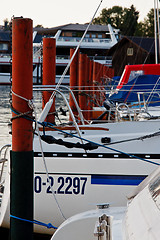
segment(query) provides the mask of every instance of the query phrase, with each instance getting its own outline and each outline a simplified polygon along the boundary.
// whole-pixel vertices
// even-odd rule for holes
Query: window
[[[8,50],[8,44],[2,43],[0,43],[0,50]]]
[[[127,56],[133,56],[133,48],[128,48],[127,51]]]
[[[138,70],[136,71],[134,70],[130,72],[130,74],[128,82],[139,76],[144,74],[144,71],[142,70]]]
[[[85,37],[88,38],[91,36],[88,34],[86,34]]]
[[[98,38],[102,38],[102,34],[98,34]]]
[[[76,37],[77,35],[77,33],[76,32],[72,32],[72,37]]]

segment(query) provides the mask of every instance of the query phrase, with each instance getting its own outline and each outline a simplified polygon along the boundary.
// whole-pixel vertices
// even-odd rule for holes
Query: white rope
[[[11,89],[12,94],[24,100],[25,101],[29,102],[31,100],[26,98],[25,98],[22,96],[16,93],[12,90]]]
[[[59,81],[56,86],[56,89],[58,89],[62,82],[72,62],[82,42],[89,28],[92,23],[95,16],[100,7],[100,4],[101,6],[103,0],[101,0],[100,3],[97,8],[92,18],[85,31],[81,39],[74,52],[70,60],[63,73]],[[50,99],[54,98],[54,97],[56,93],[57,92],[53,92],[50,98]]]
[[[29,107],[32,109],[33,109],[35,117],[36,127],[36,128],[38,135],[39,142],[40,146],[40,150],[41,152],[44,165],[47,177],[47,179],[49,183],[52,194],[55,200],[59,210],[63,218],[66,220],[66,218],[63,213],[56,197],[52,186],[51,187],[51,182],[49,176],[49,174],[45,159],[44,155],[43,150],[40,134],[38,125],[37,116],[37,112],[36,107],[33,101],[33,99],[30,99],[30,100],[21,96],[17,94],[12,90],[11,90],[14,95],[28,102]]]
[[[34,112],[35,116],[36,126],[39,140],[40,148],[44,165],[46,172],[47,177],[50,187],[52,194],[53,195],[59,210],[63,218],[66,220],[66,218],[63,213],[56,197],[52,186],[51,185],[51,184],[47,167],[43,151],[43,149],[40,134],[38,125],[36,109],[35,105],[33,104],[33,100],[30,100],[23,97],[19,95],[12,91],[12,95],[13,94],[18,97],[26,101],[28,101]],[[86,34],[97,12],[103,0],[101,0],[99,5],[96,10],[93,16],[84,33],[76,49],[63,73],[57,85],[56,84],[56,89],[58,89],[62,82],[69,68],[71,63],[72,63],[73,59],[75,56]],[[53,92],[50,98],[50,100],[53,99],[56,93],[56,92],[57,91]]]
[[[49,176],[49,174],[46,162],[44,155],[42,144],[42,143],[40,135],[39,126],[38,128],[39,124],[38,126],[37,115],[36,106],[34,104],[32,100],[31,104],[32,102],[32,108],[34,112],[35,116],[36,128],[38,135],[39,142],[40,146],[40,150],[41,152],[44,165],[47,177],[47,180],[49,183],[52,194],[55,200],[57,205],[62,217],[66,220],[66,218],[63,213],[61,208],[56,197],[52,186],[51,183]]]

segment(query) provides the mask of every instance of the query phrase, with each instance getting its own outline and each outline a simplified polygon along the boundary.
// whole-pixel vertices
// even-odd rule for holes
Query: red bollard
[[[77,101],[78,103],[78,61],[79,51],[78,51],[75,56],[70,66],[70,89],[72,90]],[[69,99],[69,103],[74,115],[77,116],[78,114],[77,110],[72,97],[70,93]],[[70,49],[70,60],[73,55],[75,50],[75,49]],[[70,121],[72,121],[71,117],[70,116]],[[75,89],[75,93],[74,91]]]
[[[97,62],[94,61],[93,64],[93,106],[97,106],[98,102],[97,104],[97,93],[98,87],[97,89],[98,75],[98,66]]]
[[[14,18],[12,24],[12,91],[12,106],[14,110],[18,112],[18,114],[22,113],[23,114],[15,117],[15,113],[13,113],[12,124],[12,141],[11,164],[11,179],[10,192],[11,199],[10,212],[11,216],[10,223],[10,240],[24,240],[33,239],[33,171],[33,138],[32,121],[24,117],[23,112],[31,116],[32,112],[28,104],[28,100],[32,100],[32,91],[33,79],[32,75],[33,71],[33,61],[32,32],[33,34],[32,20],[23,18]],[[20,219],[26,219],[32,222],[29,223]],[[17,220],[16,218],[17,216],[20,220]]]
[[[86,56],[88,55],[84,54],[80,54],[79,57],[79,80],[78,78],[79,82],[79,105],[82,111],[85,110],[86,110],[86,97],[85,93],[86,79]],[[86,112],[83,112],[83,115],[85,119],[86,117]]]
[[[43,82],[42,80],[43,85],[55,85],[56,67],[56,39],[52,38],[43,38]],[[55,98],[52,105],[52,106],[46,118],[46,121],[53,123],[55,122],[55,114],[54,116],[55,108]],[[43,92],[43,108],[45,105],[49,100],[52,93],[50,92]]]
[[[27,99],[32,99],[33,73],[33,67],[32,42],[32,33],[30,31],[32,32],[32,21],[33,20],[29,19],[18,18],[13,20],[12,52],[12,88],[13,92]],[[12,124],[12,151],[31,151],[32,149],[33,137],[31,132],[32,130],[32,122],[24,119],[25,118],[19,118],[14,120]],[[12,97],[12,102],[13,108],[20,112],[27,112],[32,110],[28,107],[28,102],[13,94]],[[24,142],[24,136],[28,140]],[[26,35],[30,38],[26,40]],[[13,118],[15,115],[13,112]]]
[[[88,113],[90,103],[89,90],[89,69],[90,65],[89,64],[90,60],[88,56],[86,54],[86,62],[85,66],[86,64],[86,69],[85,73],[86,73],[85,75],[86,81],[85,91],[86,95],[86,104],[85,108],[87,111],[85,115],[86,119],[89,120],[89,111]]]
[[[91,60],[89,60],[89,82],[88,87],[89,85],[88,91],[89,97],[88,112],[88,119],[91,120],[92,118],[93,102],[93,61]]]

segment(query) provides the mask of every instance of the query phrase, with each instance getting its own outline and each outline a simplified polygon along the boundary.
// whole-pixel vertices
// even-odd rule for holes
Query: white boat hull
[[[38,136],[34,140],[34,193],[34,218],[39,221],[46,223],[50,223],[57,227],[66,219],[76,214],[93,209],[99,204],[108,203],[112,206],[125,206],[127,202],[127,194],[133,190],[145,177],[153,171],[156,167],[152,162],[159,163],[160,161],[159,156],[160,152],[159,147],[159,142],[160,136],[155,136],[140,140],[128,141],[106,146],[114,149],[109,149],[99,146],[98,149],[84,151],[83,149],[71,148],[67,148],[63,146],[42,142],[43,151],[47,168],[49,173],[50,183],[53,188],[53,194],[49,185],[40,149]],[[154,121],[132,122],[122,122],[103,124],[103,129],[100,124],[92,125],[87,125],[87,130],[80,130],[83,132],[82,137],[94,142],[101,144],[102,138],[107,137],[111,139],[111,143],[134,138],[145,136],[159,131],[160,121],[155,119]],[[9,227],[9,204],[9,189],[10,176],[7,171],[7,179],[5,183],[1,209],[0,222],[2,227]],[[65,137],[57,131],[46,132],[46,135],[54,135],[55,138],[70,142],[78,142],[81,140],[70,137]],[[43,233],[53,233],[54,230],[35,225],[35,231]],[[124,153],[132,154],[141,158],[135,158]]]

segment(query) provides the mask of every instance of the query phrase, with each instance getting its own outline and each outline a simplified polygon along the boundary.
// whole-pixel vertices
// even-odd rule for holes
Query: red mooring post
[[[78,90],[77,92],[78,88],[78,62],[79,50],[74,57],[74,58],[70,66],[70,89],[72,90],[77,101],[78,103]],[[69,98],[69,103],[74,115],[77,116],[78,114],[77,110],[72,97],[70,93]],[[70,60],[73,55],[75,50],[75,49],[71,48],[73,49],[70,49]],[[72,121],[71,117],[70,116],[70,121]],[[73,91],[76,90],[75,92]]]
[[[93,102],[93,60],[89,60],[89,85],[88,83],[89,89],[89,97],[88,112],[88,119],[91,120],[92,118]]]
[[[79,56],[79,69],[78,73],[79,77],[78,76],[79,88],[79,105],[82,111],[85,110],[86,110],[86,98],[85,93],[86,77],[86,54],[84,54],[80,53]],[[86,117],[86,112],[82,112],[84,117],[85,119]]]
[[[98,67],[97,62],[94,61],[93,64],[93,106],[96,106],[97,104],[97,86],[98,72]]]
[[[56,66],[56,39],[52,38],[43,38],[43,82],[42,80],[43,85],[55,85]],[[55,114],[54,116],[55,108],[55,98],[52,105],[52,106],[47,117],[46,116],[46,121],[49,122],[54,123],[55,121]],[[47,92],[43,92],[43,108],[45,105],[49,100],[52,93],[45,91]]]
[[[86,98],[86,106],[85,107],[87,111],[85,116],[88,121],[89,119],[89,107],[90,103],[89,92],[89,66],[90,68],[89,62],[90,60],[88,56],[86,54],[86,65],[85,63],[86,67],[86,72],[85,70],[86,74],[85,73],[86,77],[86,84],[85,88]]]
[[[11,164],[11,204],[10,211],[11,215],[10,222],[10,240],[26,240],[33,239],[33,223],[25,222],[20,219],[33,220],[33,146],[33,140],[32,121],[17,115],[21,113],[26,113],[31,116],[32,112],[28,104],[28,100],[32,99],[32,87],[33,83],[32,76],[33,69],[32,42],[32,31],[33,33],[32,21],[31,19],[23,18],[14,18],[12,24],[12,91],[13,89],[12,97],[12,104],[13,108],[18,114],[13,113],[12,128],[12,141]],[[14,118],[16,114],[17,118]]]

